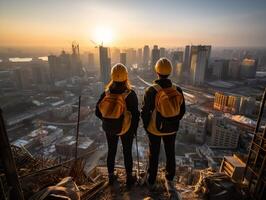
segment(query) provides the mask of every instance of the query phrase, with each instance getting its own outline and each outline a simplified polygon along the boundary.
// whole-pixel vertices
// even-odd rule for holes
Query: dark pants
[[[132,175],[133,160],[132,159],[132,147],[133,139],[134,137],[132,133],[129,132],[121,136],[120,137],[122,142],[123,150],[124,162],[127,175],[128,176]],[[119,136],[116,135],[111,133],[106,132],[107,141],[108,145],[108,152],[107,161],[108,173],[110,174],[114,174],[115,158],[117,150],[117,147]]]
[[[175,153],[175,142],[176,134],[164,136],[157,136],[150,133],[148,133],[149,141],[149,152],[150,150],[149,157],[149,167],[148,171],[149,175],[148,180],[150,184],[154,184],[156,179],[158,168],[158,164],[160,149],[161,139],[163,140],[165,152],[166,154],[166,176],[165,176],[167,180],[172,181],[175,175],[176,170]]]

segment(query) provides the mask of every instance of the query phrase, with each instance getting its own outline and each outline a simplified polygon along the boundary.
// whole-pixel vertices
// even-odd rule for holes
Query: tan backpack
[[[155,99],[155,108],[153,111],[151,119],[148,127],[148,131],[157,135],[167,135],[172,134],[176,132],[178,128],[178,116],[180,113],[180,108],[184,100],[182,94],[177,90],[177,86],[173,85],[172,86],[167,88],[162,88],[160,85],[156,84],[152,86],[154,87],[154,88],[157,92]]]
[[[99,104],[99,109],[102,115],[103,119],[103,123],[110,124],[110,129],[116,125],[117,125],[114,131],[118,135],[122,135],[126,133],[129,129],[131,124],[131,117],[132,119],[131,113],[127,110],[126,101],[125,101],[127,97],[130,93],[130,91],[125,91],[125,92],[121,94],[117,94],[111,93],[108,89],[105,93],[105,96]],[[122,117],[122,121],[120,123],[119,121]],[[116,131],[119,129],[119,132]]]

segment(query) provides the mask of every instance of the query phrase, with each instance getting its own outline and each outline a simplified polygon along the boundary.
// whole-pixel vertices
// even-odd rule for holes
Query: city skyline
[[[147,1],[143,2],[137,1],[115,1],[111,3],[107,1],[58,1],[54,2],[49,0],[44,2],[27,0],[28,1],[10,1],[2,0],[0,8],[0,26],[3,27],[0,40],[0,47],[8,46],[15,47],[27,46],[30,47],[45,47],[66,46],[74,40],[77,40],[81,46],[93,46],[92,39],[97,43],[104,42],[107,46],[128,47],[138,47],[147,44],[157,44],[164,47],[183,46],[187,44],[197,44],[217,46],[231,46],[240,47],[247,46],[262,47],[266,46],[265,38],[266,34],[265,12],[266,4],[263,0],[247,1],[249,0],[223,1],[209,1],[211,0],[198,1],[192,0],[187,2],[177,1]]]
[[[247,199],[266,200],[266,107],[266,0],[109,0],[0,0],[0,183],[0,199],[37,199],[41,197],[47,199],[54,198],[75,199],[129,199],[133,200],[146,199],[186,199],[193,200],[214,199]]]

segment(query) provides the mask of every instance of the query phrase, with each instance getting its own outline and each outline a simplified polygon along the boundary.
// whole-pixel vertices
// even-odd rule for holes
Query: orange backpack
[[[183,95],[177,90],[177,86],[173,85],[172,86],[167,88],[162,88],[160,85],[156,84],[152,86],[154,87],[154,88],[157,92],[155,99],[155,108],[153,111],[151,119],[148,127],[148,131],[157,135],[167,135],[172,134],[176,132],[178,128],[178,116],[180,113],[180,108],[183,102]]]
[[[103,123],[109,124],[110,129],[108,130],[112,130],[111,126],[112,128],[116,124],[117,124],[116,128],[114,128],[113,132],[118,135],[122,135],[128,131],[130,127],[131,123],[131,118],[132,118],[131,114],[127,109],[126,102],[125,100],[130,93],[130,91],[125,91],[124,93],[120,94],[112,94],[108,89],[105,93],[105,96],[99,104],[99,109],[102,115],[103,119]]]

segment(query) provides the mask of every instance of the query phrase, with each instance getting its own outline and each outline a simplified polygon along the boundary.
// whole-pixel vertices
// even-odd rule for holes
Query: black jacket
[[[136,93],[132,90],[131,90],[129,95],[127,96],[126,101],[127,110],[131,112],[132,117],[131,124],[129,131],[133,131],[134,134],[136,134],[138,126],[140,113],[138,109],[138,101]],[[111,93],[117,94],[121,94],[125,92],[127,88],[123,85],[122,86],[118,84],[119,85],[114,85],[113,83],[109,89]],[[101,96],[96,105],[96,108],[95,113],[98,118],[102,119],[102,115],[98,107],[98,106],[101,101],[105,96],[105,92],[103,92]],[[109,127],[103,127],[104,129]]]
[[[141,111],[141,117],[143,121],[143,125],[146,130],[148,127],[152,113],[155,108],[155,99],[157,92],[154,87],[151,86],[146,89],[146,91],[144,97],[143,105]],[[172,86],[172,83],[170,79],[159,79],[154,81],[155,83],[160,85],[163,88],[167,88]],[[185,98],[180,109],[180,113],[178,117],[179,119],[180,121],[185,113]],[[181,88],[177,86],[177,90],[183,95],[183,93]],[[184,99],[184,96],[183,97]]]

